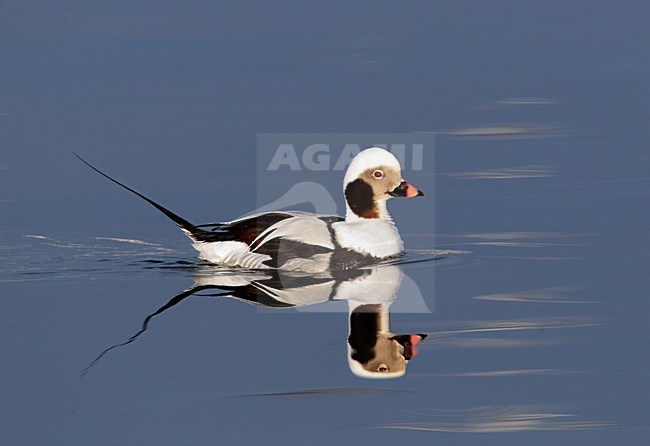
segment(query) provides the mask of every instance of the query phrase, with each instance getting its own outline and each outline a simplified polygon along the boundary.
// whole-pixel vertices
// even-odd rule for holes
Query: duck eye
[[[377,179],[380,179],[384,177],[384,172],[381,170],[375,170],[373,173],[373,177]]]

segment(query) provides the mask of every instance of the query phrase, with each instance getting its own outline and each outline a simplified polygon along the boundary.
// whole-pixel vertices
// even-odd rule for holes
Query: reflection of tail
[[[169,218],[175,223],[190,237],[195,240],[201,238],[207,234],[214,236],[213,233],[200,229],[188,221],[167,209],[145,196],[131,188],[111,177],[93,166],[75,153],[73,154],[89,167],[101,175],[118,185],[138,196],[153,206]]]
[[[185,299],[199,292],[209,290],[220,290],[220,292],[198,295],[208,297],[230,297],[246,303],[274,308],[288,308],[293,307],[293,305],[274,299],[272,294],[270,295],[266,286],[262,285],[266,282],[271,282],[280,278],[275,278],[267,281],[253,281],[249,284],[241,286],[211,285],[195,285],[183,291],[172,298],[168,302],[153,313],[147,316],[142,323],[141,329],[127,340],[107,348],[103,351],[81,372],[82,377],[105,356],[110,351],[117,348],[125,346],[137,340],[148,328],[150,320],[154,317],[173,307]]]
[[[109,347],[100,353],[88,366],[83,369],[81,376],[83,377],[92,367],[98,363],[103,356],[113,349],[128,345],[133,342],[148,329],[149,322],[153,317],[158,315],[179,303],[186,298],[196,293],[205,289],[214,288],[210,286],[194,286],[187,289],[175,296],[163,306],[145,318],[142,325],[141,329],[126,341]]]

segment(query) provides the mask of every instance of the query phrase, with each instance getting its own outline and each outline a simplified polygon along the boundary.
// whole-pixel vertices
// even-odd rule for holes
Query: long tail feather
[[[136,195],[153,206],[169,218],[175,223],[190,237],[195,238],[205,231],[196,227],[196,226],[147,197],[101,171],[89,163],[76,153],[72,152],[76,157],[93,170],[106,178],[116,184]]]

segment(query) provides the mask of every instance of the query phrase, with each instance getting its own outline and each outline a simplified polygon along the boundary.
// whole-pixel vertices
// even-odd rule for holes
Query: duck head
[[[350,331],[348,339],[348,360],[351,371],[357,376],[364,378],[373,378],[377,379],[396,378],[403,376],[406,372],[407,363],[418,354],[417,344],[426,337],[426,334],[395,334],[390,331],[388,325],[389,312],[387,304],[365,304],[355,307],[350,313]]]
[[[390,219],[385,205],[387,200],[393,197],[411,198],[425,194],[403,179],[401,173],[401,167],[396,157],[388,151],[381,148],[373,147],[361,151],[351,162],[344,178],[344,192],[346,204],[346,220],[365,219]]]

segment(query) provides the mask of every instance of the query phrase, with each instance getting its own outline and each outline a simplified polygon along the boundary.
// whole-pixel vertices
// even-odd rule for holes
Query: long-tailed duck
[[[395,156],[382,148],[373,147],[362,151],[352,160],[345,175],[343,184],[346,207],[346,217],[313,214],[302,212],[269,212],[245,217],[228,222],[205,225],[195,225],[138,192],[97,169],[75,153],[81,161],[100,174],[148,202],[177,224],[191,239],[202,260],[221,265],[257,269],[275,268],[308,272],[353,268],[397,256],[403,252],[403,242],[387,210],[386,201],[393,197],[413,197],[425,195],[402,178],[400,164]]]

